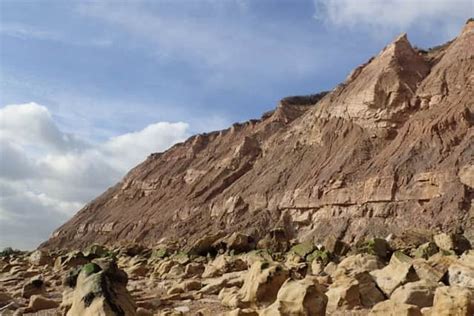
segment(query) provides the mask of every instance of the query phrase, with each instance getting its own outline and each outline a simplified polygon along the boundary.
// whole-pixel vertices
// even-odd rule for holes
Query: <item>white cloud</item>
[[[389,30],[405,31],[412,26],[418,26],[426,31],[443,32],[450,36],[455,36],[459,31],[459,25],[465,22],[468,18],[474,14],[474,2],[471,0],[427,0],[423,1],[407,0],[314,0],[316,7],[316,18],[320,19],[335,25],[349,28],[360,27],[369,27],[374,32],[381,32]]]
[[[160,122],[149,125],[142,130],[113,137],[102,143],[94,143],[81,139],[74,134],[61,132],[48,109],[36,103],[27,104],[9,105],[0,110],[0,248],[8,246],[32,248],[47,238],[49,234],[83,205],[119,180],[129,169],[145,159],[148,154],[165,150],[173,144],[189,136],[189,125],[181,122],[174,123]]]

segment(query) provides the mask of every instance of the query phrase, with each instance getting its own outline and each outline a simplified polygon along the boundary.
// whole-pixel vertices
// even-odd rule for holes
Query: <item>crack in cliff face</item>
[[[190,243],[199,235],[244,230],[258,239],[280,223],[295,225],[292,230],[296,238],[310,238],[317,240],[332,233],[352,243],[369,235],[378,236],[415,227],[421,229],[472,230],[466,219],[472,211],[472,183],[474,148],[472,75],[474,70],[474,23],[470,23],[460,36],[448,45],[426,52],[412,48],[406,37],[401,36],[365,64],[355,69],[345,82],[329,93],[283,99],[274,111],[264,114],[261,119],[237,124],[226,130],[195,136],[161,154],[153,154],[143,163],[131,170],[121,183],[112,188],[82,210],[69,222],[62,226],[44,246],[53,247],[81,246],[93,242],[114,243],[118,238],[139,239],[152,244],[162,238],[172,241]]]

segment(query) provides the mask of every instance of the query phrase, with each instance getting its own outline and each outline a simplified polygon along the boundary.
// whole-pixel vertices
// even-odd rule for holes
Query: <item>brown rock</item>
[[[373,307],[368,315],[371,316],[422,316],[420,309],[416,305],[412,305],[400,303],[391,300],[387,300],[377,304]]]
[[[40,295],[33,295],[30,297],[29,304],[27,310],[29,312],[35,313],[36,312],[41,311],[39,310],[51,309],[59,307],[59,303],[53,300],[44,297]]]
[[[432,283],[424,280],[419,280],[421,281],[411,282],[401,286],[394,291],[390,297],[390,300],[394,301],[394,302],[418,306],[420,308],[433,306],[433,301],[434,295],[437,285],[436,283]]]
[[[439,315],[462,316],[469,316],[474,314],[474,296],[471,290],[464,288],[453,286],[446,286],[442,287],[437,287],[434,298],[433,307],[431,310],[431,315]]]

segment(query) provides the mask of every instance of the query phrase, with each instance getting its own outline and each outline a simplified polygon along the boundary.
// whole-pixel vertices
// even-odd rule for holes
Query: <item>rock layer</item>
[[[282,99],[276,110],[265,114],[261,119],[235,124],[230,129],[194,136],[162,153],[153,154],[127,174],[124,179],[87,205],[52,235],[42,248],[60,248],[83,247],[94,242],[112,245],[124,240],[151,245],[164,243],[190,248],[197,240],[209,246],[224,236],[237,232],[247,234],[253,242],[270,235],[270,230],[278,227],[288,239],[296,238],[301,241],[322,242],[330,234],[350,244],[370,236],[402,235],[408,231],[423,232],[427,231],[462,232],[469,238],[474,237],[473,187],[474,141],[474,83],[474,21],[469,21],[459,36],[450,43],[427,52],[413,48],[405,35],[398,37],[378,55],[353,71],[346,81],[327,94]]]

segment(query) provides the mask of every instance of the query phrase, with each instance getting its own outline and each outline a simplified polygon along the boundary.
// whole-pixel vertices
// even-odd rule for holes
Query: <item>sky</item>
[[[121,179],[128,170],[145,159],[150,153],[162,151],[194,134],[225,128],[234,122],[257,118],[274,107],[284,96],[309,94],[331,89],[344,80],[351,70],[376,54],[400,33],[406,32],[412,44],[425,49],[443,43],[457,36],[467,18],[474,16],[474,3],[470,0],[189,0],[102,0],[90,1],[60,0],[0,0],[0,248],[9,246],[22,249],[33,249],[86,203]]]

